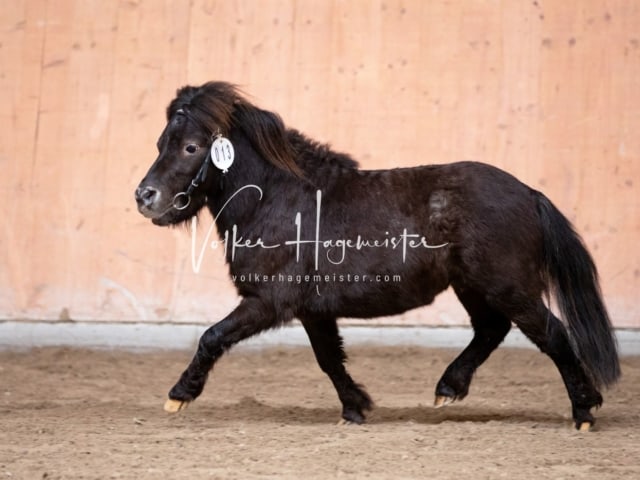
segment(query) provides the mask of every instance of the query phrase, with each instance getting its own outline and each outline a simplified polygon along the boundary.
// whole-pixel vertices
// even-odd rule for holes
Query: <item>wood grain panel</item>
[[[640,328],[636,299],[640,290],[640,215],[638,182],[640,177],[640,3],[630,0],[563,2],[408,1],[220,0],[168,1],[16,0],[0,4],[0,197],[5,215],[0,235],[0,318],[210,322],[224,315],[237,301],[218,251],[207,251],[201,274],[192,273],[189,232],[178,229],[157,229],[135,212],[133,190],[155,157],[155,141],[164,125],[164,109],[178,87],[217,78],[241,85],[259,106],[279,112],[286,123],[357,157],[364,168],[385,168],[472,159],[498,165],[545,193],[571,218],[595,256],[615,325]],[[384,322],[465,324],[466,316],[450,294],[434,306]]]

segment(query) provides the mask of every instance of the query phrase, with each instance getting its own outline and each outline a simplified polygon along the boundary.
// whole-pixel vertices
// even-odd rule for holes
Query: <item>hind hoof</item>
[[[176,400],[169,398],[165,403],[163,408],[165,412],[172,413],[176,413],[187,408],[189,402],[187,401]]]
[[[454,402],[454,398],[452,397],[439,395],[435,397],[434,406],[436,408],[440,408],[448,405]]]
[[[578,430],[581,432],[589,432],[593,426],[593,424],[589,422],[584,422],[579,425]]]
[[[345,423],[343,424],[355,424],[359,425],[364,423],[365,419],[364,415],[359,411],[355,409],[351,408],[344,408],[342,415],[342,419]]]
[[[344,426],[357,425],[357,424],[351,421],[342,418],[337,422],[337,426]]]

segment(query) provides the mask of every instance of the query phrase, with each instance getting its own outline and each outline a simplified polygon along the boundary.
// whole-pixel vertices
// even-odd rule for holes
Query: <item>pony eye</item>
[[[190,154],[194,154],[199,148],[199,146],[194,144],[190,144],[185,147],[186,152],[187,152]]]

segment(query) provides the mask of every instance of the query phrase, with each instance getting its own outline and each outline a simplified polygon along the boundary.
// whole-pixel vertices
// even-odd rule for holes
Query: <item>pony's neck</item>
[[[358,164],[348,155],[332,151],[329,146],[313,141],[296,130],[290,129],[286,131],[286,139],[295,154],[295,160],[304,176],[300,177],[289,171],[279,168],[259,154],[241,129],[232,129],[229,135],[235,151],[234,162],[226,174],[214,168],[213,180],[207,204],[220,232],[224,232],[236,225],[246,225],[252,221],[259,212],[261,205],[269,204],[274,197],[285,198],[292,198],[303,191],[312,196],[317,189],[328,192],[346,176],[358,169]]]
[[[337,152],[331,149],[329,145],[318,142],[307,137],[295,129],[288,129],[287,136],[289,142],[296,154],[296,161],[299,167],[303,170],[305,177],[315,184],[321,185],[336,175],[340,175],[358,168],[358,163],[352,159],[349,155]]]
[[[232,129],[228,137],[233,144],[235,153],[234,162],[225,173],[213,167],[214,171],[207,201],[207,207],[216,221],[219,232],[224,232],[236,225],[246,224],[254,217],[255,213],[267,197],[274,195],[276,190],[282,195],[296,187],[300,180],[290,173],[279,169],[260,156],[243,132],[237,129]]]

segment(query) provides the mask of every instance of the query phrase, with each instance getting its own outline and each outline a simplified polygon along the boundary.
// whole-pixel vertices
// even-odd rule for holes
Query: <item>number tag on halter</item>
[[[211,148],[210,153],[211,159],[213,164],[225,174],[234,161],[234,149],[232,143],[226,138],[221,135],[218,135],[213,142]]]

